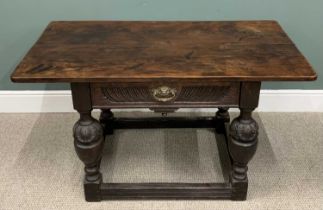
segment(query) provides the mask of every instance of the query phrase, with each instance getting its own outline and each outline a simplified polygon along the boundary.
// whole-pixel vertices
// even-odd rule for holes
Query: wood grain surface
[[[237,81],[316,80],[316,75],[311,66],[278,24],[274,21],[255,21],[199,22],[177,21],[173,22],[161,21],[155,22],[133,21],[61,21],[50,23],[40,38],[17,67],[11,78],[16,82],[121,82],[156,81],[207,81]]]

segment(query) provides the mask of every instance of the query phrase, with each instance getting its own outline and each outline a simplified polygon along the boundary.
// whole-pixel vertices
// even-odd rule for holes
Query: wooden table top
[[[11,78],[14,82],[117,82],[124,81],[128,82],[137,81],[184,80],[245,81],[270,81],[315,80],[317,76],[308,62],[281,28],[276,21],[236,21],[214,22],[210,21],[196,22],[178,21],[174,22],[106,21],[59,21],[50,23],[40,38],[17,67]]]

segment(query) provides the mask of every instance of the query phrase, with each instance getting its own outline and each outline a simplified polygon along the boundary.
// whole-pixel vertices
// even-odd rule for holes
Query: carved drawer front
[[[185,84],[167,83],[163,84],[131,83],[120,83],[116,84],[108,83],[95,83],[91,84],[92,102],[94,108],[144,108],[165,107],[173,108],[196,107],[217,107],[223,105],[231,106],[234,107],[238,105],[239,99],[239,92],[240,82],[219,82],[211,85],[197,84]]]

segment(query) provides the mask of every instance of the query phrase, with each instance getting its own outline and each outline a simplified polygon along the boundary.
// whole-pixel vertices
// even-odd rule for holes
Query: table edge
[[[106,82],[145,82],[168,81],[174,81],[178,82],[185,81],[206,81],[210,82],[229,81],[233,82],[244,81],[315,81],[318,76],[313,70],[313,75],[307,76],[296,76],[298,77],[292,76],[266,76],[256,77],[258,76],[252,77],[248,76],[244,77],[245,76],[219,77],[188,77],[184,78],[172,77],[159,77],[139,78],[141,77],[135,78],[124,78],[120,77],[112,78],[114,77],[106,78],[99,78],[101,77],[93,78],[57,78],[35,77],[22,77],[11,75],[11,81],[17,83],[71,83],[78,82],[82,83],[89,82],[87,83]]]

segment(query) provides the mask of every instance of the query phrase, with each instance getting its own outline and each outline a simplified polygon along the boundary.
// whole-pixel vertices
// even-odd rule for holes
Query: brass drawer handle
[[[152,90],[152,94],[155,99],[156,100],[162,102],[166,102],[170,101],[175,98],[176,94],[176,89],[168,87],[169,86],[160,86],[160,87],[153,89]]]

